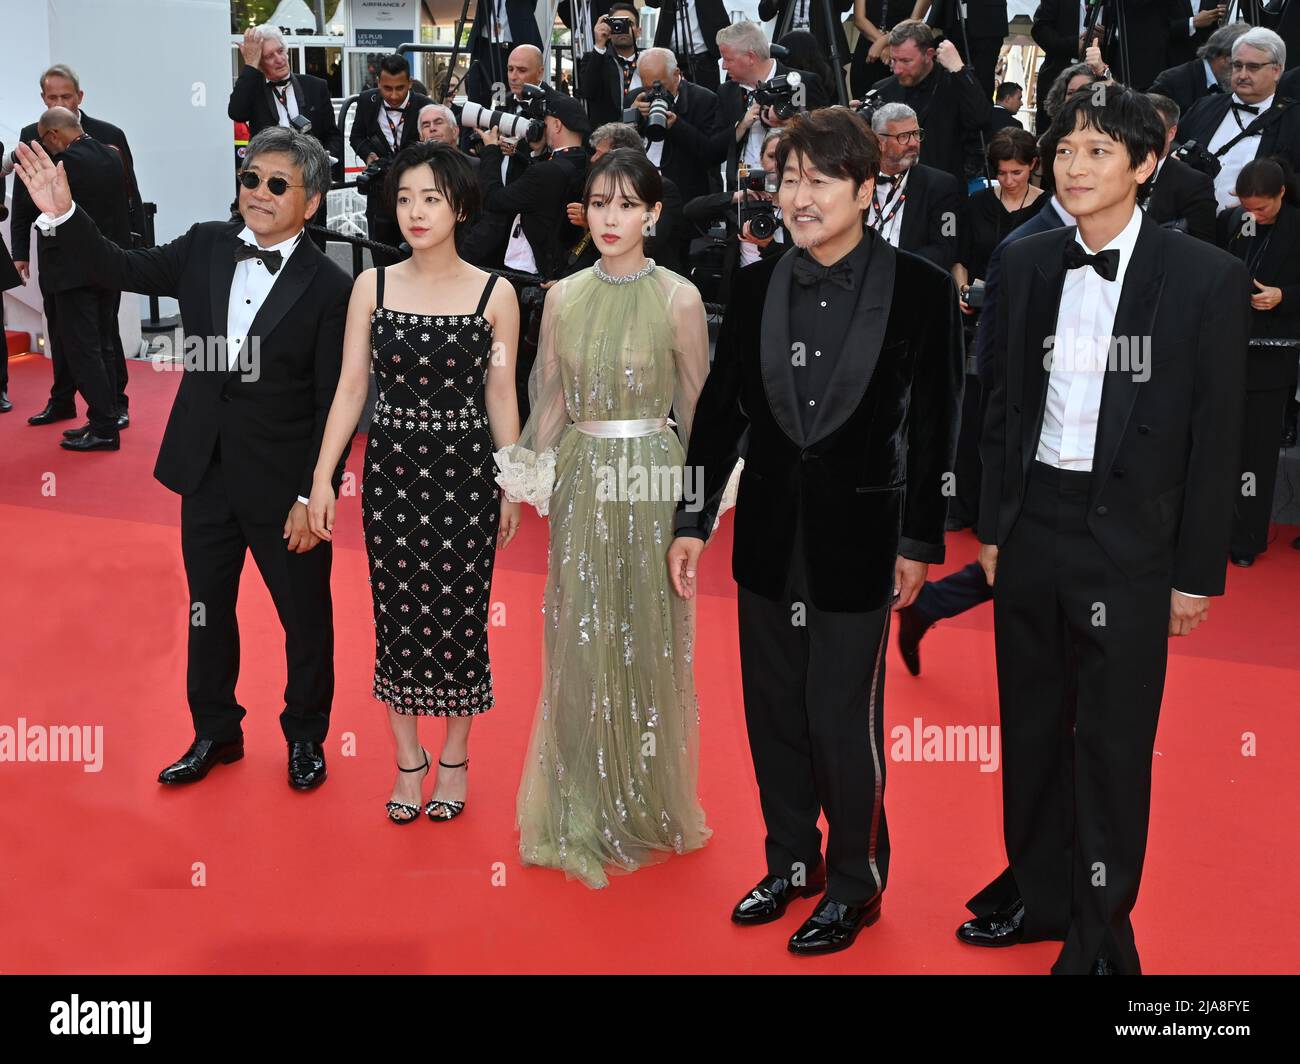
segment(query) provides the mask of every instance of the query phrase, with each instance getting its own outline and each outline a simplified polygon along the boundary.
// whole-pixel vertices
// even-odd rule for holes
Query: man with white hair
[[[1276,91],[1286,62],[1286,47],[1281,37],[1270,29],[1255,27],[1240,36],[1233,45],[1230,72],[1231,94],[1205,95],[1182,118],[1178,135],[1182,143],[1194,141],[1217,159],[1220,169],[1214,177],[1216,198],[1220,212],[1239,204],[1233,189],[1238,175],[1246,163],[1257,157],[1282,156],[1295,168],[1300,164],[1300,111],[1295,102]]]
[[[459,124],[450,108],[442,104],[432,103],[424,106],[418,114],[419,141],[424,142],[434,141],[456,146],[459,139]]]
[[[662,175],[676,184],[686,201],[710,191],[710,169],[707,165],[711,150],[711,141],[718,128],[718,100],[713,92],[684,78],[673,52],[667,48],[653,47],[641,53],[638,60],[638,71],[643,88],[632,101],[638,115],[638,129],[646,139],[646,154]],[[656,83],[669,96],[669,108],[665,116],[666,128],[651,125],[652,97]]]
[[[319,142],[331,158],[331,176],[335,181],[342,178],[343,137],[338,127],[328,84],[314,75],[292,73],[284,38],[275,26],[266,25],[248,28],[239,49],[245,65],[235,83],[228,102],[228,115],[232,121],[247,123],[250,139],[267,127],[283,126],[307,133]],[[323,196],[311,224],[323,228],[327,223],[327,200]],[[321,250],[325,250],[325,237],[311,232],[311,238]]]

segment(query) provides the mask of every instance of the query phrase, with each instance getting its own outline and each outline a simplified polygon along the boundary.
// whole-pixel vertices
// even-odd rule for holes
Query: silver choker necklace
[[[613,276],[606,273],[603,268],[601,260],[597,260],[593,268],[595,275],[605,282],[613,284],[630,284],[650,274],[655,269],[655,260],[647,259],[646,265],[634,273],[621,276]]]

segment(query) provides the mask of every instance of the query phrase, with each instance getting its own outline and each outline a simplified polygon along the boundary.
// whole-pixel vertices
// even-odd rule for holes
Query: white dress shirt
[[[1101,400],[1116,313],[1127,270],[1144,216],[1136,207],[1128,224],[1101,250],[1118,249],[1119,263],[1116,278],[1108,282],[1090,266],[1066,271],[1057,317],[1044,415],[1036,455],[1037,461],[1066,470],[1091,471]],[[1075,242],[1093,254],[1076,233]]]
[[[1254,159],[1258,153],[1261,141],[1259,133],[1241,139],[1219,158],[1221,169],[1214,182],[1219,213],[1238,205],[1239,200],[1233,191],[1237,176],[1246,163]],[[1212,154],[1238,134],[1272,106],[1274,95],[1258,103],[1258,115],[1253,115],[1248,112],[1238,111],[1231,106],[1205,148]],[[1234,92],[1230,99],[1235,102],[1245,102]]]
[[[298,116],[299,112],[295,93],[291,83],[285,85],[281,91],[267,79],[267,84],[271,91],[277,114],[277,124],[283,127],[289,127],[291,119]],[[280,101],[280,91],[284,93],[284,102]]]
[[[394,154],[399,150],[405,119],[405,110],[411,101],[409,92],[397,109],[390,109],[381,96],[379,101],[380,107],[378,118],[378,122],[381,132]]]
[[[895,176],[895,180],[886,185],[877,184],[872,203],[867,209],[867,224],[876,231],[893,247],[898,248],[907,195],[907,180],[910,170],[905,170]],[[882,194],[882,188],[888,190]]]

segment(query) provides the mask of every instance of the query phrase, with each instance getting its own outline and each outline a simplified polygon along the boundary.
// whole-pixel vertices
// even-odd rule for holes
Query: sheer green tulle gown
[[[666,566],[677,499],[689,487],[682,470],[691,417],[708,368],[707,326],[699,292],[688,280],[649,261],[645,270],[624,278],[608,278],[597,266],[568,277],[549,290],[544,307],[537,360],[530,377],[531,414],[518,443],[497,452],[498,481],[512,500],[529,502],[549,517],[548,571],[544,596],[544,654],[541,690],[517,801],[522,862],[561,869],[592,887],[605,887],[609,875],[702,847],[711,833],[697,795],[699,719],[693,676],[694,604],[673,593]]]

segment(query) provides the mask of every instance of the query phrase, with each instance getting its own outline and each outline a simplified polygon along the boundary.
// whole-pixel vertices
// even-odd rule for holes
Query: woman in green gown
[[[661,180],[642,152],[616,148],[590,169],[583,195],[588,227],[602,256],[599,264],[559,281],[547,292],[537,356],[529,381],[531,412],[518,443],[497,451],[498,482],[512,501],[527,501],[550,519],[548,569],[544,598],[544,655],[541,690],[517,801],[521,861],[559,869],[593,887],[607,886],[608,875],[700,848],[711,834],[697,796],[699,717],[693,678],[694,600],[681,600],[671,590],[666,564],[677,500],[692,486],[681,469],[695,403],[709,369],[707,326],[701,296],[691,282],[645,258],[642,238],[659,214]]]

